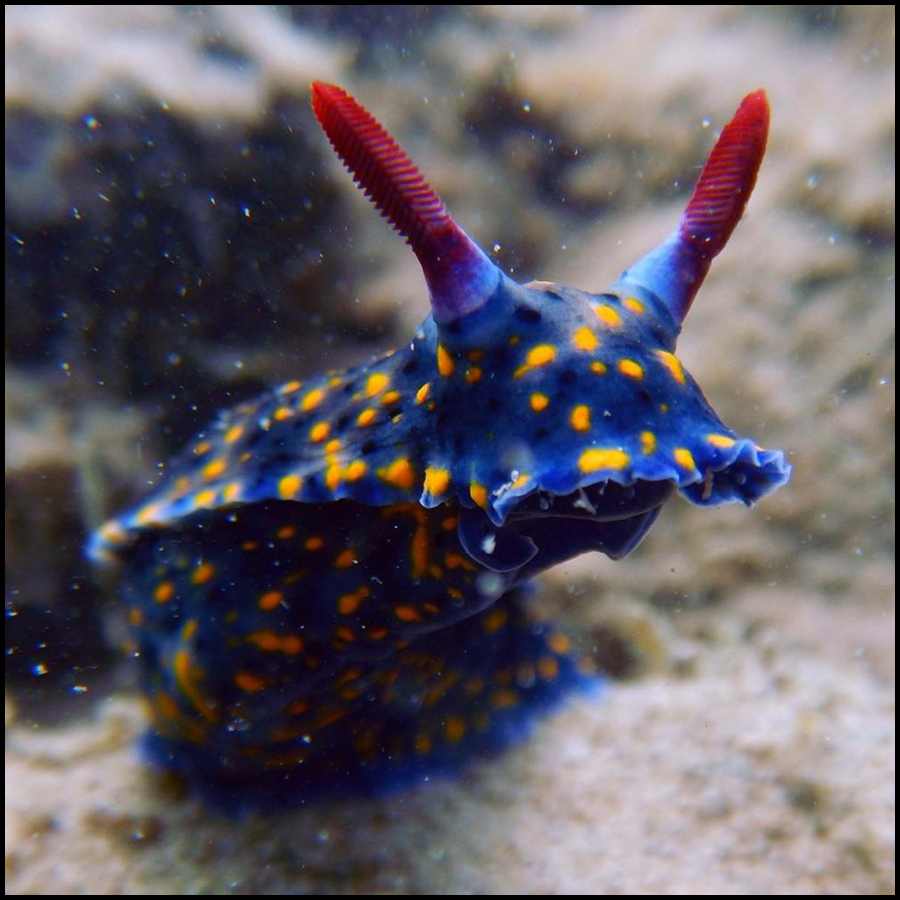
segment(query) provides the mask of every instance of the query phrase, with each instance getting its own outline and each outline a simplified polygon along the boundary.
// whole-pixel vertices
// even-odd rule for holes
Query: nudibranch
[[[192,442],[148,499],[98,530],[89,549],[94,560],[119,560],[124,597],[152,720],[146,742],[151,758],[208,795],[234,804],[301,803],[312,797],[378,789],[432,773],[452,771],[524,733],[536,714],[572,691],[597,683],[563,634],[530,613],[524,584],[538,572],[588,550],[619,559],[637,547],[674,491],[698,505],[753,503],[786,482],[791,471],[781,452],[763,449],[723,424],[675,353],[676,338],[704,275],[737,224],[753,188],[767,139],[769,109],[764,91],[749,94],[721,133],[675,232],[599,294],[547,282],[516,283],[460,228],[397,142],[354,98],[335,85],[313,83],[312,109],[337,154],[373,203],[410,245],[423,269],[432,311],[411,340],[397,351],[355,368],[288,383],[228,411]]]

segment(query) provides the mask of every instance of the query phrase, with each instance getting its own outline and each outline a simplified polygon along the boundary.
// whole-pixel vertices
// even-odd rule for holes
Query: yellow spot
[[[519,488],[525,485],[531,478],[530,474],[522,473],[512,484],[512,488],[515,489]]]
[[[472,367],[467,370],[465,376],[465,380],[469,383],[476,383],[482,378],[482,368],[475,366],[477,367]]]
[[[628,454],[621,450],[613,448],[606,449],[591,448],[583,451],[579,459],[579,467],[583,473],[590,473],[605,469],[621,470],[627,466],[630,460]]]
[[[323,421],[317,423],[310,429],[309,436],[311,441],[316,442],[320,442],[326,438],[330,431],[330,423]]]
[[[390,378],[386,373],[377,372],[371,374],[367,380],[364,392],[367,397],[373,397],[386,388],[390,382]]]
[[[198,456],[206,454],[211,448],[211,443],[208,441],[202,441],[196,445],[193,450],[193,453]]]
[[[228,444],[232,444],[238,441],[243,433],[244,429],[243,425],[238,424],[231,427],[224,435],[224,442]]]
[[[623,324],[620,314],[612,307],[605,304],[596,306],[594,311],[601,322],[611,327],[619,327]]]
[[[282,406],[276,409],[273,413],[273,418],[277,421],[283,421],[289,418],[293,415],[293,410],[289,407]]]
[[[294,380],[285,384],[278,389],[278,394],[284,395],[295,392],[302,386],[302,382],[298,380]]]
[[[169,601],[174,595],[175,591],[173,582],[165,581],[158,584],[154,592],[154,600],[158,603],[164,603]]]
[[[586,351],[594,351],[598,345],[598,339],[592,330],[587,327],[582,327],[573,334],[573,342],[578,349]]]
[[[211,460],[203,469],[203,476],[205,480],[212,480],[221,474],[226,470],[227,466],[226,460],[222,458]]]
[[[590,410],[588,406],[584,405],[579,405],[574,407],[571,413],[570,422],[573,429],[577,431],[583,432],[590,429]]]
[[[529,351],[526,356],[525,363],[514,372],[514,377],[520,377],[532,369],[546,365],[552,362],[555,358],[557,351],[555,346],[547,344],[536,346]]]
[[[396,403],[400,398],[400,391],[393,390],[385,393],[381,400],[382,405],[390,405]]]
[[[421,619],[421,615],[416,608],[408,605],[397,605],[394,609],[394,613],[400,620],[409,622],[412,621],[418,621]]]
[[[684,384],[686,379],[680,362],[675,355],[664,350],[660,349],[653,351],[663,363],[678,383]]]
[[[284,596],[282,592],[275,590],[262,593],[258,599],[258,606],[265,611],[269,611],[276,608],[282,603]]]
[[[362,427],[367,426],[373,422],[377,415],[377,410],[373,408],[367,408],[360,412],[357,418],[357,425]]]
[[[536,412],[541,412],[549,405],[549,397],[542,393],[536,392],[531,395],[530,402],[531,408]]]
[[[352,548],[347,548],[336,557],[333,562],[333,566],[340,569],[345,568],[350,568],[353,564],[356,557],[355,550]]]
[[[605,364],[599,361],[593,361],[590,366],[591,371],[596,374],[601,375],[606,374],[607,368]]]
[[[483,485],[473,482],[470,485],[470,497],[479,507],[486,508],[488,500],[488,495],[487,490]]]
[[[644,373],[643,368],[635,361],[628,359],[621,359],[618,364],[618,368],[620,372],[628,377],[638,380],[642,380]]]
[[[329,455],[335,454],[341,449],[342,445],[340,440],[335,438],[327,443],[324,448],[324,452]]]
[[[384,481],[402,489],[407,490],[411,489],[415,482],[415,471],[407,458],[402,457],[397,459],[387,467],[377,470],[378,477]]]
[[[315,408],[320,405],[325,396],[325,390],[321,388],[317,388],[308,392],[303,398],[300,405],[301,411],[306,412]]]
[[[235,676],[235,683],[238,688],[247,693],[255,693],[264,689],[265,683],[264,679],[244,670],[240,670]]]
[[[427,467],[425,471],[424,488],[425,492],[436,496],[444,493],[447,489],[450,483],[450,474],[447,470],[433,467]]]
[[[669,412],[669,408],[668,404],[664,403],[661,403],[659,409],[660,407],[660,412],[664,414]]]
[[[444,725],[444,732],[447,740],[453,743],[458,743],[465,736],[466,727],[463,719],[458,716],[449,716]]]
[[[626,297],[623,301],[623,305],[624,305],[633,312],[639,315],[643,314],[645,310],[643,303],[635,297]]]
[[[430,383],[424,383],[418,390],[415,395],[417,404],[421,405],[429,396],[431,385]]]
[[[696,466],[690,450],[683,448],[675,448],[673,455],[675,460],[678,465],[686,469],[694,469]]]
[[[650,454],[654,452],[656,448],[656,437],[654,433],[649,431],[643,431],[640,436],[642,447],[642,452],[645,454]]]
[[[297,474],[292,474],[282,477],[278,483],[278,490],[279,496],[283,499],[293,499],[300,490],[302,483],[302,479]]]
[[[320,549],[324,546],[324,540],[318,536],[311,536],[304,543],[304,548],[307,550],[314,551]]]
[[[223,497],[226,502],[230,503],[235,502],[239,499],[242,488],[241,482],[230,482],[223,490]]]
[[[455,369],[455,364],[453,359],[449,352],[440,343],[437,348],[437,364],[440,375],[444,377],[450,377],[453,373]]]
[[[217,496],[217,491],[210,488],[199,492],[194,496],[193,501],[195,508],[210,508],[215,504]]]
[[[215,568],[210,562],[203,562],[194,571],[191,576],[191,580],[194,585],[202,585],[207,583],[211,580],[215,573]]]
[[[361,460],[355,460],[347,466],[344,472],[344,476],[347,481],[354,482],[363,477],[367,470],[367,464]]]
[[[718,434],[709,434],[706,438],[709,443],[717,448],[726,449],[734,445],[735,444],[735,440],[727,436]]]

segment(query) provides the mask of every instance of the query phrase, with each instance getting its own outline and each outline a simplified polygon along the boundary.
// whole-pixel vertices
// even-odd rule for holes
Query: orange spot
[[[411,606],[405,605],[396,605],[394,611],[396,616],[403,621],[409,622],[421,620],[421,616],[417,609]]]
[[[192,574],[191,579],[192,583],[199,586],[207,583],[211,580],[215,573],[215,568],[210,562],[204,562],[197,567]]]
[[[390,382],[390,378],[386,373],[377,372],[371,374],[367,380],[364,392],[367,397],[373,397],[386,388]]]
[[[606,469],[620,470],[626,467],[630,460],[628,454],[621,450],[612,448],[606,449],[591,448],[583,451],[579,459],[579,467],[583,473],[590,473]]]
[[[641,316],[645,312],[644,306],[639,300],[633,297],[626,297],[623,301],[623,305],[633,312]]]
[[[226,470],[227,466],[226,460],[222,458],[218,458],[209,462],[203,469],[203,476],[205,480],[212,480],[221,474]]]
[[[717,434],[709,434],[706,438],[707,440],[712,446],[723,449],[727,449],[735,444],[735,440],[725,435]]]
[[[276,537],[279,539],[286,540],[296,535],[296,528],[290,524],[279,529],[276,533]]]
[[[598,345],[598,339],[592,330],[587,327],[583,327],[574,332],[573,337],[573,343],[578,349],[590,352],[596,349]]]
[[[690,450],[683,448],[675,448],[673,455],[677,464],[683,468],[690,470],[696,468],[695,462]]]
[[[193,453],[196,455],[203,455],[207,453],[211,448],[211,443],[208,441],[202,441],[194,446]]]
[[[444,727],[444,732],[447,740],[453,743],[457,743],[464,737],[466,730],[465,722],[460,716],[449,716],[446,720]]]
[[[642,452],[645,454],[651,454],[656,448],[656,438],[655,434],[649,431],[643,431],[640,436],[642,447]]]
[[[589,430],[591,425],[590,418],[590,409],[585,405],[579,405],[574,407],[571,413],[570,420],[571,425],[574,430],[582,432]]]
[[[341,615],[349,615],[355,613],[362,601],[370,595],[370,589],[364,585],[359,587],[356,591],[343,595],[338,600],[338,610]]]
[[[298,380],[294,380],[285,384],[278,389],[278,393],[281,395],[285,395],[297,391],[302,386],[302,382]]]
[[[621,373],[636,380],[642,380],[644,373],[643,368],[635,361],[628,359],[621,359],[618,364],[618,368]]]
[[[363,427],[370,425],[375,419],[377,415],[377,410],[373,408],[366,408],[360,412],[357,418],[357,425]]]
[[[623,324],[621,317],[617,310],[605,304],[602,304],[595,307],[595,313],[601,322],[610,327],[619,327]]]
[[[556,348],[552,345],[545,344],[534,347],[526,354],[525,363],[514,372],[514,377],[520,377],[535,368],[549,364],[555,359],[556,353]]]
[[[291,474],[281,478],[278,484],[278,490],[279,496],[283,499],[293,499],[299,491],[302,485],[302,479],[297,474]]]
[[[301,411],[306,412],[311,410],[320,405],[325,396],[325,390],[321,388],[317,388],[310,391],[306,394],[301,402],[300,407]]]
[[[552,650],[558,654],[563,655],[569,652],[571,645],[571,643],[568,637],[560,632],[554,632],[548,639],[548,643]]]
[[[311,441],[316,442],[320,442],[326,438],[330,431],[330,423],[325,421],[316,423],[310,430],[309,435]]]
[[[538,662],[538,671],[542,678],[546,680],[551,680],[557,677],[559,672],[559,664],[555,657],[549,656],[542,656]]]
[[[158,603],[164,603],[168,601],[174,596],[175,590],[172,582],[166,581],[158,584],[154,592],[154,600]]]
[[[277,421],[283,421],[289,418],[293,415],[293,409],[283,406],[276,409],[273,413],[273,418]]]
[[[416,393],[416,402],[421,405],[429,396],[431,386],[430,383],[425,383],[420,387]]]
[[[455,369],[455,364],[453,359],[449,352],[440,343],[437,348],[437,362],[439,374],[444,377],[450,377],[453,373]]]
[[[677,382],[684,384],[686,380],[680,361],[675,355],[664,350],[661,349],[653,351],[666,367]]]
[[[269,611],[276,608],[282,603],[284,596],[282,592],[276,590],[272,590],[261,594],[258,600],[258,605],[262,610]]]
[[[470,497],[479,507],[486,508],[488,500],[488,495],[487,490],[483,485],[473,482],[470,485]]]
[[[606,374],[607,368],[605,364],[599,361],[593,361],[590,366],[591,371],[596,374],[601,375]]]
[[[318,536],[313,536],[308,538],[304,543],[304,548],[311,551],[321,549],[324,545],[324,540]]]
[[[397,459],[387,467],[377,470],[378,476],[384,481],[402,489],[407,490],[411,489],[414,485],[415,481],[415,472],[408,459],[403,457]]]
[[[225,434],[223,439],[225,443],[232,444],[238,441],[242,435],[244,430],[243,425],[238,424],[231,427]]]
[[[348,568],[352,566],[356,558],[356,554],[354,548],[348,548],[343,551],[334,559],[333,564],[334,568]]]
[[[242,670],[235,675],[235,684],[241,690],[248,693],[255,693],[264,689],[266,683],[264,679],[249,672]]]
[[[425,471],[424,491],[436,496],[444,493],[450,485],[450,472],[444,469],[432,467],[427,467]]]
[[[347,481],[354,482],[363,477],[367,470],[367,464],[361,460],[355,460],[347,466],[344,472],[344,476]]]
[[[541,393],[537,392],[531,395],[530,400],[531,409],[536,412],[541,412],[549,405],[549,397]]]
[[[386,406],[396,403],[400,398],[400,391],[393,390],[385,393],[381,399],[381,403]]]
[[[482,378],[482,369],[479,367],[470,367],[465,374],[465,379],[467,383],[476,383]]]

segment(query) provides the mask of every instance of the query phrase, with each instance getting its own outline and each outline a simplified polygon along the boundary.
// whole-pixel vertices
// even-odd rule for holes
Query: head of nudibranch
[[[428,402],[406,442],[416,445],[425,482],[420,500],[428,508],[455,498],[464,509],[459,532],[470,553],[494,568],[513,568],[536,556],[535,569],[591,548],[618,558],[634,548],[652,524],[664,500],[676,489],[694,503],[708,505],[737,501],[750,505],[788,480],[790,469],[780,452],[764,450],[722,424],[673,350],[681,325],[714,257],[721,251],[741,216],[754,185],[767,140],[769,109],[764,90],[749,94],[722,131],[674,234],[624,272],[606,293],[592,293],[543,281],[520,285],[503,272],[451,218],[445,206],[386,130],[341,87],[314,83],[313,108],[332,145],[359,185],[411,246],[423,269],[433,311],[416,338],[434,353],[431,377],[422,379]]]

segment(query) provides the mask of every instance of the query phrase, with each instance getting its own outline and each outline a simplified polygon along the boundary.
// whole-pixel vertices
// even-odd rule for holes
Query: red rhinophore
[[[314,111],[331,144],[356,181],[391,224],[414,248],[420,244],[426,232],[445,227],[452,221],[441,199],[427,183],[407,154],[375,118],[350,95],[338,86],[314,81],[312,88],[312,103]]]
[[[724,246],[741,217],[755,183],[766,145],[769,123],[769,107],[765,91],[760,90],[746,96],[732,119],[725,127],[704,167],[680,225],[681,238],[704,258],[711,260]]]
[[[407,154],[376,119],[350,95],[338,86],[314,81],[312,88],[313,109],[331,144],[357,183],[397,231],[407,239],[422,266],[429,289],[434,318],[442,325],[482,306],[496,287],[501,273],[480,249],[452,219],[441,199],[425,180]]]

